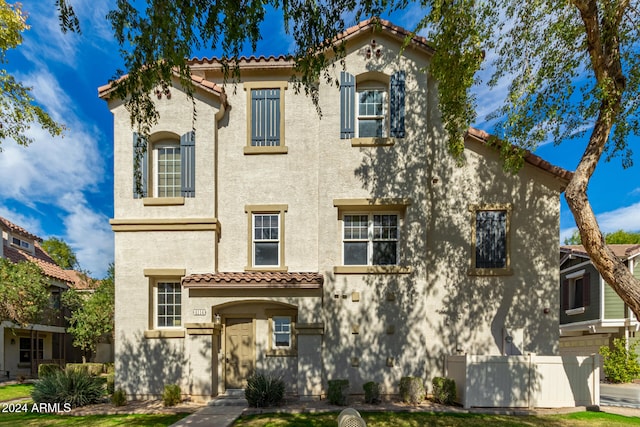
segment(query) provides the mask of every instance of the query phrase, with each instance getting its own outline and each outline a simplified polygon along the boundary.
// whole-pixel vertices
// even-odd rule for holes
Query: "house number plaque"
[[[203,309],[194,309],[193,311],[193,315],[196,316],[205,316],[206,314],[206,309],[202,308]]]

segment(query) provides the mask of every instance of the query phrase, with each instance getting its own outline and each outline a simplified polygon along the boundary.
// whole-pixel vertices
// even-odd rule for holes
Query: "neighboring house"
[[[36,263],[41,269],[48,281],[51,294],[51,307],[43,314],[41,323],[20,327],[8,321],[1,321],[0,326],[0,372],[8,377],[33,376],[37,374],[37,366],[42,363],[55,363],[64,364],[67,359],[65,350],[66,334],[66,322],[60,303],[61,294],[73,284],[73,280],[68,275],[40,246],[42,239],[0,216],[0,227],[2,234],[2,249],[0,256],[9,260],[14,263],[29,261]]]
[[[244,57],[239,60],[241,77],[237,85],[225,84],[222,69],[215,59],[191,60],[197,116],[192,115],[192,105],[177,81],[165,92],[158,91],[159,122],[151,130],[146,152],[121,100],[113,98],[110,85],[98,89],[114,116],[114,206],[116,311],[115,332],[116,383],[131,396],[160,395],[165,384],[179,383],[184,393],[202,399],[244,386],[248,375],[255,370],[281,375],[289,393],[312,398],[326,393],[327,379],[348,378],[353,393],[361,393],[363,382],[379,381],[387,393],[396,393],[401,376],[414,375],[429,379],[442,373],[446,354],[558,354],[559,196],[572,175],[529,153],[519,174],[504,173],[498,153],[487,144],[488,134],[469,130],[462,168],[450,155],[437,107],[436,83],[426,71],[433,53],[424,39],[415,36],[403,51],[402,45],[408,31],[381,20],[379,32],[372,21],[365,21],[337,38],[346,42],[345,64],[326,71],[341,83],[339,88],[319,80],[320,117],[310,98],[293,88],[294,63],[282,57]],[[135,151],[144,151],[136,174]]]
[[[633,340],[640,337],[640,324],[632,312],[615,292],[603,279],[591,261],[583,246],[579,245],[569,245],[560,247],[560,335],[560,352],[564,355],[584,356],[599,352],[599,347],[611,345],[614,338],[627,338]],[[613,244],[608,246],[613,252],[633,273],[636,278],[640,279],[640,244]]]

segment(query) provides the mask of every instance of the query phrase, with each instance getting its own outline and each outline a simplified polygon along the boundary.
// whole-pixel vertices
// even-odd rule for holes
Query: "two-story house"
[[[610,346],[614,338],[623,338],[633,341],[640,338],[640,323],[618,295],[604,280],[591,261],[583,245],[568,245],[560,247],[560,350],[563,355],[584,356],[599,352],[600,346]],[[608,246],[613,252],[633,273],[635,277],[640,278],[640,245],[628,244],[613,244]]]
[[[0,372],[7,377],[32,376],[37,375],[37,366],[41,363],[55,363],[64,364],[66,352],[65,347],[66,335],[66,323],[60,301],[61,294],[73,284],[73,280],[68,273],[56,264],[40,245],[42,239],[4,218],[0,216],[0,227],[2,238],[0,257],[5,258],[14,263],[29,261],[38,265],[47,279],[51,296],[51,306],[42,313],[40,323],[25,325],[16,325],[11,322],[4,320],[0,323]]]
[[[462,167],[450,156],[437,105],[437,84],[427,71],[433,52],[424,38],[414,37],[403,51],[402,44],[408,31],[381,20],[379,32],[371,19],[348,30],[335,41],[347,43],[344,65],[330,70],[340,87],[318,81],[320,117],[310,98],[293,88],[294,64],[284,57],[240,57],[240,82],[226,83],[217,59],[191,59],[196,119],[189,100],[177,81],[167,91],[159,91],[156,104],[161,116],[146,142],[132,128],[123,101],[113,98],[110,85],[98,89],[114,116],[114,205],[116,313],[115,336],[116,383],[131,396],[160,395],[164,384],[177,383],[194,398],[205,398],[243,387],[248,375],[256,370],[283,376],[288,392],[305,398],[326,394],[327,379],[348,378],[356,394],[368,380],[382,382],[385,393],[396,393],[399,379],[410,374],[428,379],[443,374],[444,355],[466,352],[472,354],[558,354],[558,299],[559,197],[571,174],[528,153],[523,169],[516,175],[504,173],[498,153],[487,145],[488,134],[470,129]]]

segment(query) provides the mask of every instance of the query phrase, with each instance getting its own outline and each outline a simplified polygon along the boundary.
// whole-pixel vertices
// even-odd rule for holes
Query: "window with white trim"
[[[15,237],[12,238],[12,243],[17,246],[22,248],[29,249],[31,247],[29,243],[25,241]]]
[[[253,214],[253,265],[262,267],[269,266],[280,266],[279,256],[280,252],[280,214],[276,213],[259,213]]]
[[[343,214],[343,265],[398,265],[399,217],[396,213],[377,213]]]
[[[181,304],[181,282],[158,281],[156,285],[156,327],[161,328],[182,327]]]
[[[584,308],[590,305],[590,273],[583,269],[566,275],[563,284],[563,290],[562,301],[563,309],[567,311],[567,314],[578,314],[584,311]],[[575,309],[583,309],[579,311]]]
[[[154,197],[177,197],[181,196],[181,161],[180,146],[178,142],[167,141],[163,141],[154,144],[153,156],[154,158],[154,185]]]
[[[273,332],[272,339],[272,343],[273,349],[287,349],[291,348],[292,344],[291,333],[292,329],[291,324],[291,316],[272,316],[272,328]]]
[[[375,82],[369,82],[357,85],[357,137],[361,138],[368,137],[387,137],[387,94],[386,90]]]

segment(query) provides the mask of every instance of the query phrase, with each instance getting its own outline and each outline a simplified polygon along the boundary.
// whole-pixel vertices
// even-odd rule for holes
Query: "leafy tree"
[[[95,352],[97,345],[102,337],[113,333],[114,321],[114,267],[111,263],[106,278],[102,280],[94,292],[90,294],[80,293],[72,288],[63,294],[62,299],[63,304],[70,310],[71,316],[67,318],[70,325],[68,330],[74,337],[74,345],[88,352]]]
[[[618,230],[604,235],[606,244],[640,244],[640,232],[627,232],[622,230]],[[578,229],[572,235],[564,240],[564,245],[578,245],[582,244],[580,234]]]
[[[35,104],[30,92],[30,88],[26,87],[15,79],[6,69],[0,68],[0,143],[10,137],[21,145],[29,145],[33,140],[25,133],[33,123],[37,123],[52,135],[60,135],[64,128],[52,119],[42,108]],[[20,3],[9,4],[4,0],[0,0],[0,64],[6,64],[8,51],[18,47],[22,42],[22,33],[30,28],[26,23],[26,16],[22,11]]]
[[[4,258],[0,258],[0,320],[7,320],[21,326],[37,321],[42,313],[50,304],[48,284],[39,266],[32,262],[25,261],[16,264]]]
[[[41,246],[62,269],[75,269],[78,267],[78,263],[76,255],[72,249],[64,240],[54,237],[50,237],[42,242]]]
[[[636,314],[640,317],[640,283],[606,246],[587,195],[589,181],[600,161],[620,155],[624,167],[631,166],[631,151],[627,143],[628,136],[639,134],[640,82],[640,6],[637,0],[571,0],[564,2],[507,0],[421,0],[426,14],[416,29],[427,29],[435,50],[429,70],[438,82],[439,106],[447,133],[450,151],[460,162],[464,161],[463,135],[475,120],[476,102],[472,86],[478,82],[477,73],[488,57],[494,57],[495,72],[488,84],[496,85],[504,78],[512,78],[507,97],[494,116],[497,121],[496,132],[501,139],[493,141],[500,150],[506,169],[516,172],[524,163],[525,149],[534,149],[542,142],[551,140],[556,143],[588,135],[588,142],[565,192],[567,202],[574,216],[583,243],[598,271]],[[247,43],[255,49],[260,34],[259,27],[270,8],[283,10],[283,27],[295,40],[296,79],[317,102],[317,88],[314,84],[320,76],[332,81],[326,70],[341,59],[344,49],[333,37],[345,28],[345,15],[355,20],[408,6],[407,0],[382,0],[282,1],[238,2],[234,0],[171,1],[155,0],[135,3],[119,0],[109,16],[127,68],[128,78],[114,80],[114,94],[125,101],[133,124],[145,135],[158,118],[150,96],[154,88],[170,85],[175,72],[190,95],[192,90],[189,67],[185,59],[192,56],[193,51],[204,47],[221,48],[223,58],[236,58]],[[65,1],[59,0],[63,27],[74,29],[63,20],[75,17]],[[223,70],[233,70],[233,62],[222,60]]]

